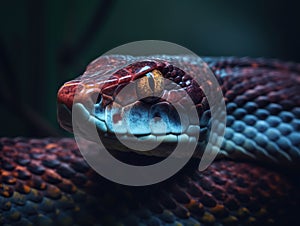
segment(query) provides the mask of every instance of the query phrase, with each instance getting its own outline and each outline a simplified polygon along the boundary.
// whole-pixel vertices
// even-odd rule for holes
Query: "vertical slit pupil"
[[[151,73],[148,73],[147,76],[149,85],[152,91],[154,91],[155,87],[155,82],[153,77]]]

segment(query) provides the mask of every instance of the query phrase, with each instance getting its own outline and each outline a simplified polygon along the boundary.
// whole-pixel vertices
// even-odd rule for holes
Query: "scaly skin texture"
[[[300,127],[299,92],[299,65],[269,60],[257,59],[221,58],[217,59],[205,58],[211,68],[219,80],[225,97],[228,116],[226,133],[221,155],[228,158],[216,161],[204,172],[193,171],[187,168],[167,181],[153,186],[137,188],[118,185],[104,179],[93,171],[83,159],[73,139],[50,139],[1,138],[0,195],[0,225],[7,225],[210,225],[281,225],[296,222],[300,199],[299,186],[296,182],[299,163],[299,131]],[[116,65],[126,63],[129,58],[122,56],[118,58],[99,58],[90,65],[84,75],[87,80],[92,77],[103,80],[99,75],[103,72],[116,69]],[[70,107],[74,91],[81,82],[71,81],[62,87],[59,92],[58,101]],[[259,154],[263,149],[266,154]],[[232,162],[229,158],[236,159]],[[71,125],[66,123],[66,127]]]
[[[0,208],[0,225],[7,225],[149,225],[279,225],[291,223],[297,220],[300,196],[297,188],[288,177],[281,173],[247,163],[240,163],[229,161],[215,161],[205,172],[182,173],[158,185],[137,188],[118,185],[105,180],[91,169],[83,159],[73,139],[32,139],[18,138],[12,139],[0,138],[1,147]]]

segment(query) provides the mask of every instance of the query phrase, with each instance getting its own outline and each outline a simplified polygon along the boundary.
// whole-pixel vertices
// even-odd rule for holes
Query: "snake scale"
[[[204,171],[184,169],[174,176],[163,182],[145,187],[133,187],[116,184],[105,179],[99,175],[85,162],[74,140],[70,138],[46,138],[42,139],[16,138],[0,138],[1,161],[0,170],[0,225],[7,225],[190,225],[279,225],[297,222],[300,202],[299,187],[300,133],[300,65],[273,60],[228,57],[226,58],[203,58],[211,69],[221,85],[226,104],[227,116],[227,125],[224,140],[219,157]],[[59,91],[58,102],[65,107],[59,109],[59,121],[64,128],[72,130],[69,116],[75,90],[80,82],[78,79],[67,83]],[[102,80],[100,71],[113,70],[116,64],[128,61],[128,56],[101,57],[91,63],[82,78],[87,80],[93,78]],[[180,70],[175,70],[174,75],[182,87],[188,87],[189,83],[178,74]],[[167,70],[163,66],[156,68],[165,76],[172,71],[169,64]],[[184,64],[193,66],[194,57],[185,57]],[[204,100],[194,100],[195,103],[201,102],[202,113],[205,107]],[[111,94],[109,89],[104,92],[108,101]],[[134,153],[125,153],[134,158],[138,156]],[[152,73],[149,83],[155,78]],[[142,77],[146,73],[140,73]],[[189,94],[195,94],[193,90]]]

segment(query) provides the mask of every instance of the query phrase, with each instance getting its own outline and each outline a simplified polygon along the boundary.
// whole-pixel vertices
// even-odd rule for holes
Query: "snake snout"
[[[59,90],[57,95],[57,99],[58,103],[63,104],[69,108],[71,111],[73,105],[74,97],[77,91],[81,89],[81,87],[79,87],[80,83],[80,80],[74,80],[70,82],[66,82]]]

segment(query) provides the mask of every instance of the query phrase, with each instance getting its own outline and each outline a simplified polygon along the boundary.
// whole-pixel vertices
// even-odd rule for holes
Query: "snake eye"
[[[149,72],[144,76],[141,78],[137,80],[137,84],[136,89],[138,97],[143,99],[144,96],[147,100],[148,97],[153,99],[153,97],[156,97],[157,98],[161,96],[164,89],[164,78],[162,74],[159,70],[154,70],[150,72]]]

